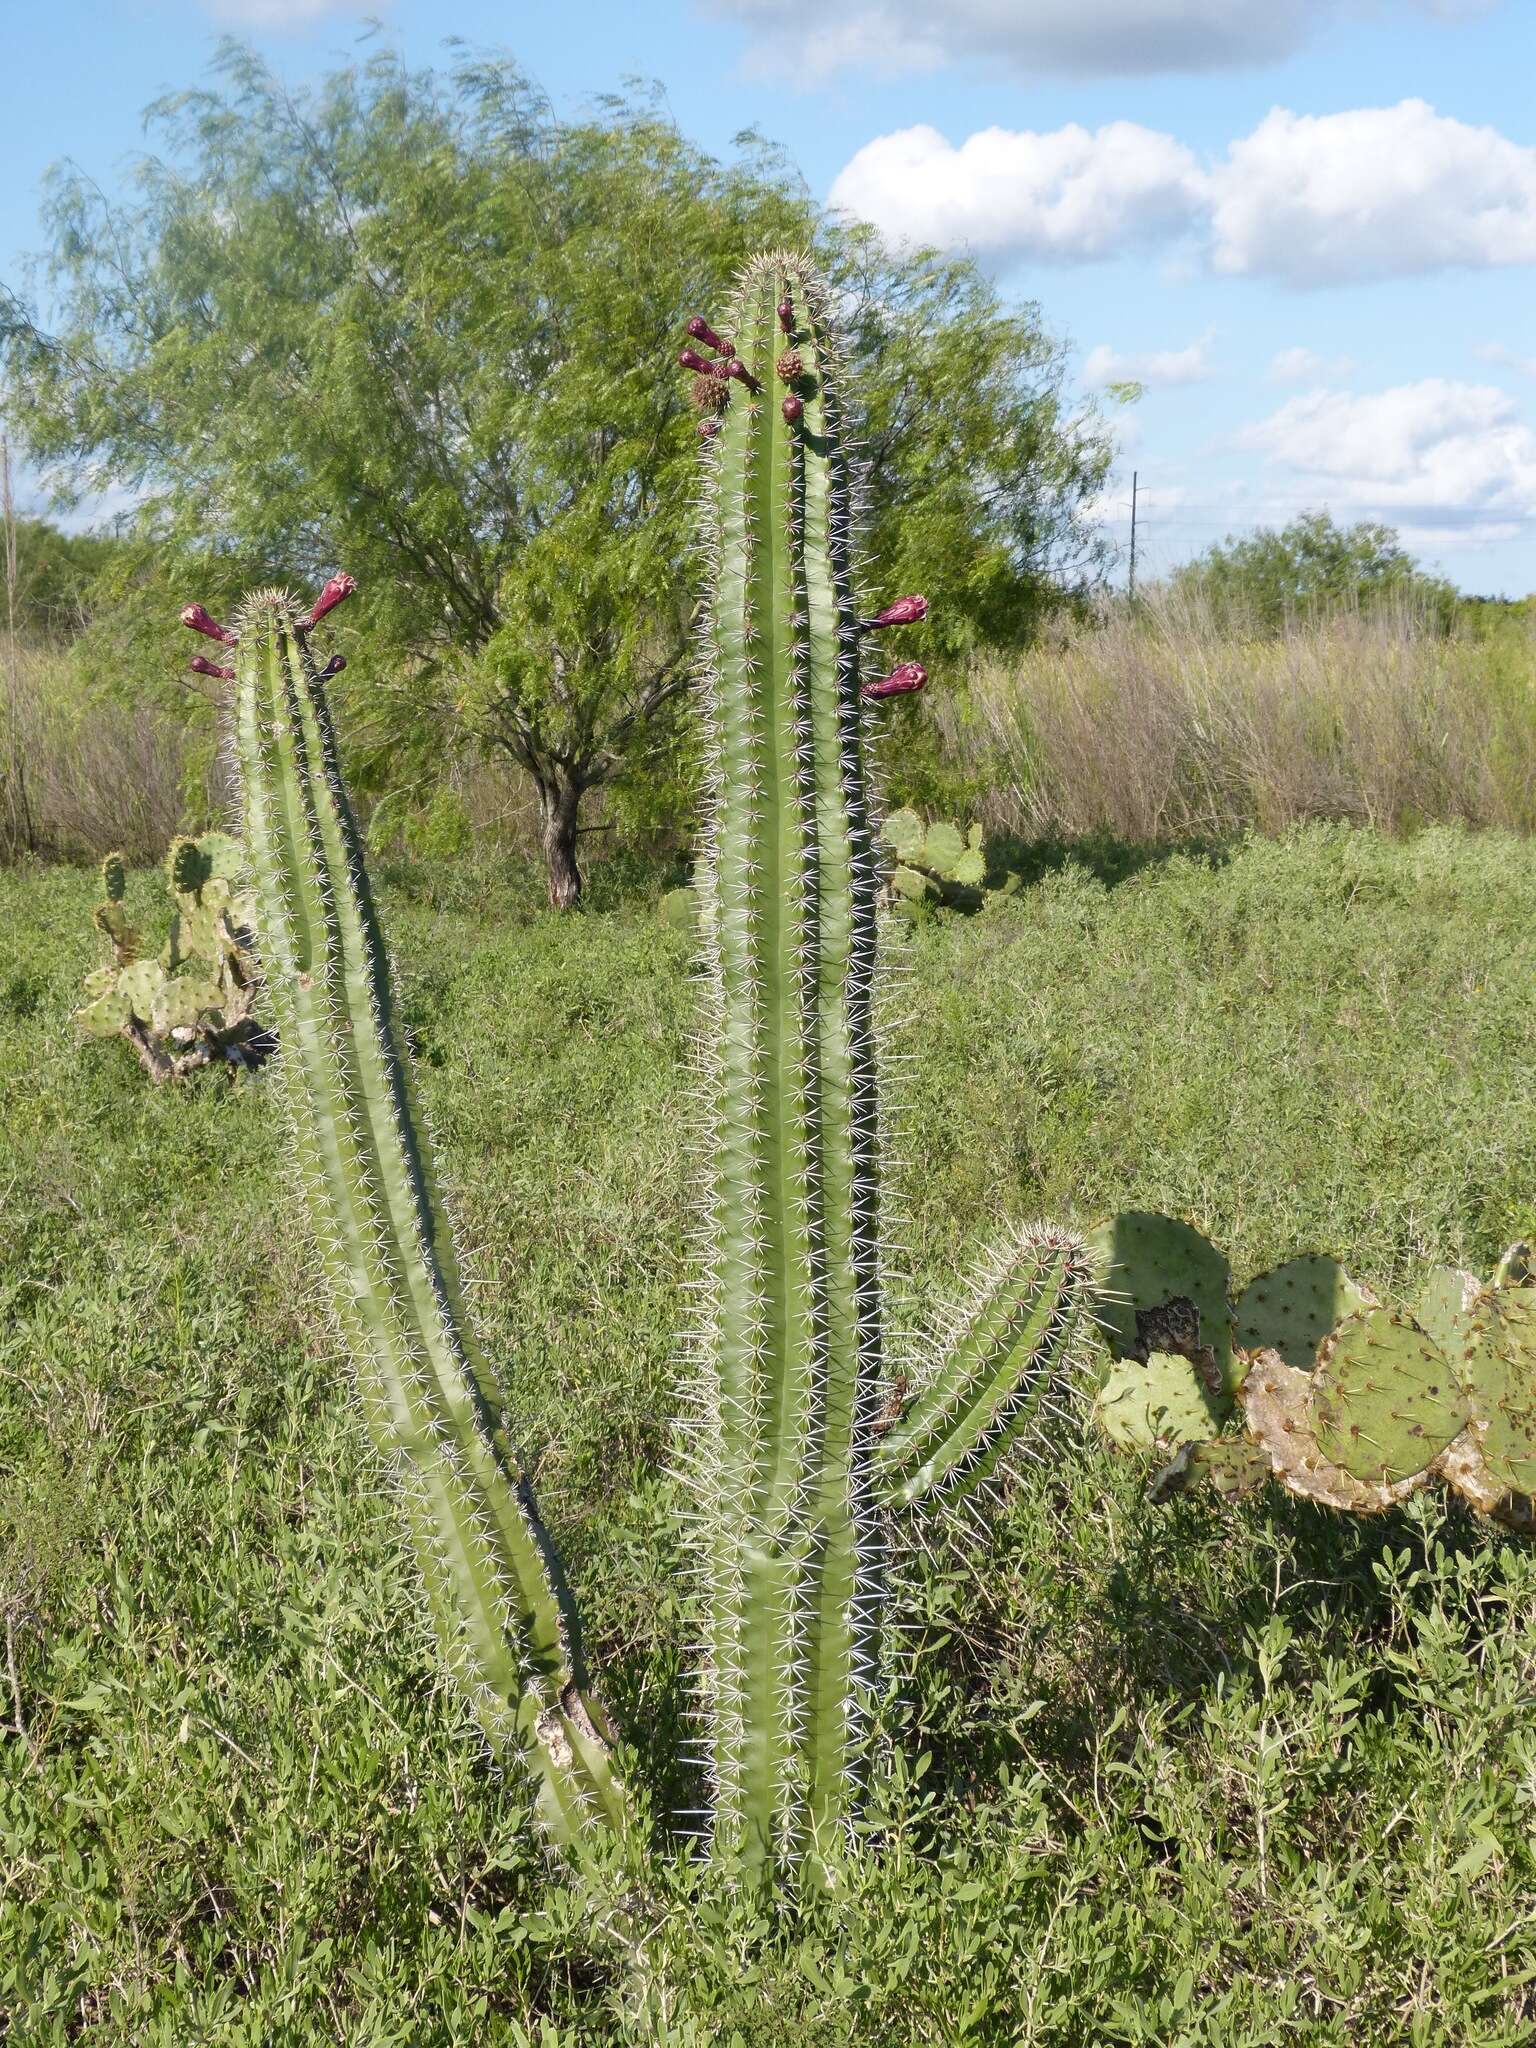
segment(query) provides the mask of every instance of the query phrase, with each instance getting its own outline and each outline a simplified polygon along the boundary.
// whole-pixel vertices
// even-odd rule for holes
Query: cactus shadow
[[[1175,860],[1191,861],[1215,873],[1230,862],[1241,842],[1233,839],[1189,838],[1153,842],[1129,841],[1106,834],[1032,839],[1003,834],[990,836],[987,845],[989,872],[1017,875],[1023,887],[1031,886],[1070,867],[1084,870],[1108,889]]]

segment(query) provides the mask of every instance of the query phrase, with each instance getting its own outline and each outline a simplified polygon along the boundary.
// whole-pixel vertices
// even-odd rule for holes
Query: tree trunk
[[[576,857],[579,807],[585,784],[565,771],[539,784],[542,848],[547,870],[549,902],[557,911],[578,907],[583,885]]]

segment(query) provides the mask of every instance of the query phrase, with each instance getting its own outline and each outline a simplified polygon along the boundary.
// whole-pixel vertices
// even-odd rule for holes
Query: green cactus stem
[[[103,895],[107,903],[120,904],[124,897],[126,881],[125,866],[121,852],[113,851],[104,856],[101,868]]]
[[[857,509],[843,378],[825,296],[801,258],[771,254],[744,271],[727,323],[745,372],[704,451],[706,483],[700,527],[710,584],[702,668],[712,791],[709,849],[698,887],[711,1016],[705,1079],[715,1150],[705,1245],[708,1315],[697,1353],[699,1540],[707,1589],[705,1711],[716,1851],[750,1879],[780,1864],[813,1866],[848,1815],[865,1767],[864,1720],[881,1653],[882,1558],[890,1513],[936,1507],[986,1476],[1049,1406],[1064,1371],[1090,1271],[1082,1247],[1063,1239],[1022,1239],[1003,1255],[961,1318],[955,1344],[902,1416],[901,1379],[887,1379],[880,1279],[878,1075],[874,1002],[881,864],[874,837],[866,729],[882,716],[861,698],[860,607],[852,573]],[[792,333],[801,368],[793,410],[767,396],[782,333]]]
[[[306,1201],[335,1323],[355,1368],[364,1408],[379,1448],[398,1475],[442,1648],[493,1750],[530,1766],[545,1827],[556,1842],[577,1846],[594,1824],[623,1827],[626,1803],[604,1737],[586,1700],[576,1638],[555,1557],[511,1448],[500,1394],[475,1340],[399,1023],[394,988],[362,860],[361,842],[337,763],[329,713],[305,639],[310,623],[282,592],[252,596],[239,614],[235,730],[247,846],[259,897],[266,979],[283,1051],[277,1064]]]

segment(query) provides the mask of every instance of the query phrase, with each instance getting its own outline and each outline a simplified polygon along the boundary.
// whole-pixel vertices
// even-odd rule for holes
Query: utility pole
[[[1136,584],[1138,472],[1133,469],[1131,511],[1130,542],[1128,580],[1128,600],[1134,604]]]

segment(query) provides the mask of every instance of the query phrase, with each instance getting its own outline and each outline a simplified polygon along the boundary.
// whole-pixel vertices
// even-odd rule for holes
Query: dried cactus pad
[[[1359,1480],[1324,1456],[1314,1436],[1310,1414],[1313,1375],[1285,1364],[1276,1351],[1262,1351],[1249,1368],[1239,1393],[1248,1436],[1267,1456],[1274,1474],[1292,1493],[1323,1505],[1361,1514],[1380,1513],[1400,1503],[1426,1482],[1428,1474],[1421,1472],[1401,1481],[1370,1484]]]
[[[1484,1462],[1494,1479],[1518,1493],[1536,1496],[1536,1287],[1494,1289],[1481,1296],[1474,1310],[1461,1372]]]
[[[1373,1296],[1356,1283],[1337,1260],[1322,1254],[1300,1256],[1252,1279],[1233,1307],[1235,1343],[1245,1350],[1274,1349],[1288,1365],[1308,1371],[1314,1366],[1321,1341],[1344,1319],[1376,1304]]]
[[[1121,1360],[1111,1367],[1094,1403],[1094,1420],[1112,1443],[1122,1449],[1135,1451],[1208,1440],[1221,1426],[1220,1403],[1203,1384],[1195,1366],[1184,1357],[1154,1352],[1145,1365],[1135,1360]]]
[[[1211,1349],[1222,1385],[1230,1389],[1234,1383],[1231,1338],[1227,1304],[1228,1265],[1224,1257],[1188,1222],[1149,1212],[1126,1212],[1098,1227],[1090,1241],[1103,1257],[1103,1285],[1108,1296],[1099,1313],[1113,1356],[1119,1358],[1148,1356],[1147,1323],[1171,1303],[1189,1302],[1199,1317],[1198,1343]]]
[[[1325,1458],[1366,1484],[1395,1483],[1424,1472],[1465,1426],[1469,1416],[1464,1396],[1447,1357],[1410,1318],[1377,1307],[1347,1320],[1324,1344],[1312,1382],[1310,1418],[1317,1443]]]

